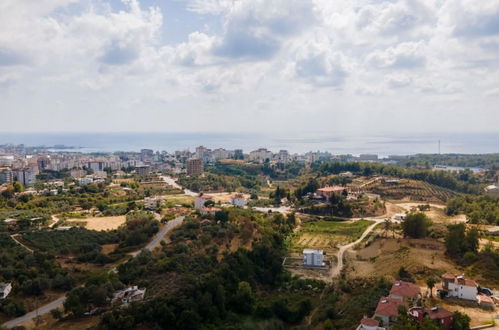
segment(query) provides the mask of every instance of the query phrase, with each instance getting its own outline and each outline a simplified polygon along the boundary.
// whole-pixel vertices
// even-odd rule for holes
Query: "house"
[[[87,185],[93,183],[94,179],[92,176],[85,176],[85,177],[77,179],[78,185],[82,186]]]
[[[490,195],[499,195],[499,183],[496,185],[490,185],[485,188],[484,187],[485,194]]]
[[[210,200],[213,200],[213,197],[205,194],[204,193],[200,193],[199,195],[195,197],[195,209],[201,210],[201,209],[205,208],[205,203]]]
[[[208,219],[204,219],[200,221],[200,225],[203,226],[209,225],[213,223],[213,221]]]
[[[242,194],[236,194],[235,196],[231,198],[231,202],[233,206],[237,207],[241,207],[242,208],[245,206],[247,201],[246,200]]]
[[[417,306],[409,309],[408,315],[414,319],[418,322],[422,322],[425,317],[428,317],[433,320],[437,323],[440,324],[443,329],[447,330],[451,329],[453,320],[453,313],[443,308],[436,306],[432,308],[428,308]]]
[[[379,326],[379,321],[372,318],[370,318],[364,317],[361,321],[359,326],[355,329],[358,330],[385,330],[385,328]]]
[[[200,210],[201,215],[213,215],[213,217],[216,213],[217,212],[221,210],[221,209],[213,207],[205,207]]]
[[[339,175],[340,177],[345,178],[351,178],[353,177],[353,173],[349,171],[345,171],[347,172],[341,172]]]
[[[392,298],[401,300],[401,301],[409,303],[409,305],[415,304],[417,300],[421,298],[421,290],[419,286],[412,283],[398,280],[394,283],[390,291],[389,297]]]
[[[462,299],[477,301],[478,287],[477,283],[475,281],[465,278],[464,275],[459,276],[455,276],[448,273],[442,274],[442,281],[441,285],[443,290],[446,291],[448,296],[457,298]]]
[[[3,282],[1,283],[0,284],[0,299],[5,299],[10,293],[12,289],[12,285],[11,283],[7,283]]]
[[[152,210],[157,208],[161,206],[164,202],[163,198],[160,196],[153,196],[151,197],[145,197],[144,200],[144,207],[147,209]]]
[[[72,230],[70,229],[74,228],[76,227],[69,226],[57,226],[59,227],[54,227],[53,230],[59,231],[63,231]]]
[[[320,267],[324,266],[323,257],[323,250],[309,249],[304,249],[303,252],[303,265],[306,267]]]
[[[4,220],[5,223],[9,225],[13,226],[17,225],[17,220],[12,218],[8,218]]]
[[[140,290],[137,286],[133,286],[127,288],[123,290],[118,291],[114,293],[112,301],[113,304],[119,302],[125,304],[132,302],[139,301],[143,300],[145,295],[146,290],[145,288],[141,289]]]
[[[399,299],[387,297],[381,297],[379,301],[374,314],[374,318],[378,317],[383,321],[382,326],[386,327],[396,320],[399,314],[399,306],[403,306],[407,308],[408,304]]]
[[[318,189],[317,188],[316,195],[329,199],[335,194],[340,194],[347,188],[340,186],[329,186],[331,187],[326,187]]]
[[[395,221],[401,221],[405,220],[406,216],[406,214],[402,213],[398,213],[400,214],[395,214],[392,219]]]
[[[481,307],[485,309],[489,309],[494,310],[495,308],[495,304],[494,300],[490,297],[485,295],[479,295],[476,297],[479,305]]]

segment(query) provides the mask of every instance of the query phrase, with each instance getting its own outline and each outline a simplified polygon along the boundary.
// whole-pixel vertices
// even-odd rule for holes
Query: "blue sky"
[[[362,134],[456,132],[498,132],[499,117],[499,0],[478,1],[466,0],[113,0],[42,0],[32,1],[2,0],[0,4],[0,100],[1,130],[5,132],[118,131],[197,132],[286,132],[298,135],[303,132]]]

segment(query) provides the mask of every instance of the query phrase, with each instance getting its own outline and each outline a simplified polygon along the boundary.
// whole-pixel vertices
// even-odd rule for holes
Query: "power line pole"
[[[439,139],[438,141],[438,153],[440,156],[441,152],[441,143]]]

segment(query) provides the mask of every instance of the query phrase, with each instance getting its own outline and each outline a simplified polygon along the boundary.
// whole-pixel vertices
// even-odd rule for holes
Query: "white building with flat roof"
[[[323,250],[309,249],[304,249],[303,252],[303,265],[307,267],[320,267],[324,266],[323,257]]]
[[[205,203],[210,200],[213,200],[213,197],[202,193],[199,194],[199,195],[195,197],[195,209],[200,210],[204,208],[205,208]]]

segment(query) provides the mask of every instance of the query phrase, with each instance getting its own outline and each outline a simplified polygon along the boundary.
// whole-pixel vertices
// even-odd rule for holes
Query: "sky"
[[[299,137],[301,133],[369,134],[450,132],[454,133],[499,132],[499,0],[121,0],[1,0],[0,5],[0,132],[277,132]]]

